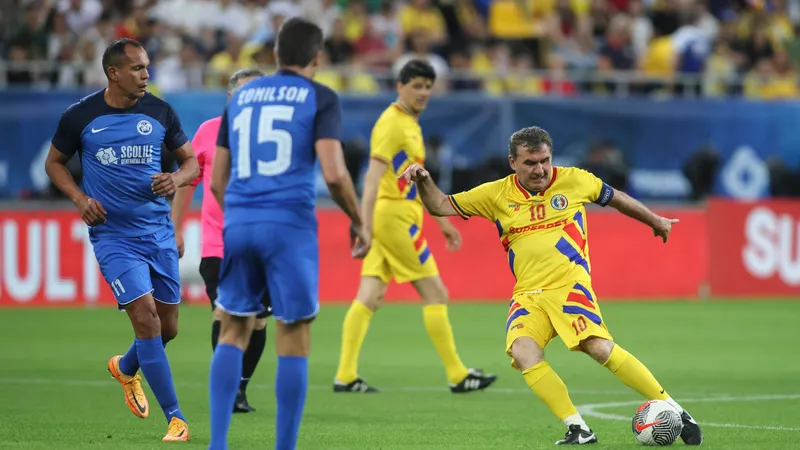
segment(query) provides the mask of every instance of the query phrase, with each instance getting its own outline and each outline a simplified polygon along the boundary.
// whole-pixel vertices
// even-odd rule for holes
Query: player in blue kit
[[[89,236],[103,276],[110,285],[120,308],[127,312],[134,329],[135,341],[125,355],[112,357],[107,368],[122,385],[126,402],[136,417],[145,418],[149,415],[149,407],[138,373],[140,367],[167,419],[168,429],[163,441],[185,441],[189,439],[188,425],[180,409],[164,347],[177,333],[180,296],[178,255],[169,205],[165,198],[195,179],[199,169],[193,150],[173,109],[164,101],[146,92],[150,60],[142,45],[134,40],[122,39],[112,43],[104,52],[102,62],[108,81],[108,87],[84,98],[69,107],[62,116],[52,142],[46,162],[46,170],[53,183],[75,203],[89,229]],[[78,187],[66,167],[67,162],[77,151],[83,170],[83,191]],[[164,150],[174,152],[181,168],[175,173],[161,173],[161,157]]]
[[[296,446],[307,390],[310,323],[318,313],[318,248],[315,206],[315,164],[317,157],[332,197],[352,221],[351,234],[355,240],[353,257],[363,258],[369,249],[370,238],[364,231],[354,187],[345,165],[341,144],[341,113],[338,96],[331,90],[311,80],[323,48],[322,30],[305,19],[293,18],[284,23],[278,33],[275,54],[279,69],[277,73],[250,81],[233,94],[221,121],[213,170],[211,189],[224,211],[223,251],[217,308],[223,311],[219,341],[212,360],[210,377],[211,435],[210,449],[225,449],[234,401],[242,371],[242,357],[249,340],[255,316],[263,310],[261,296],[268,289],[276,325],[277,370],[275,387],[277,402],[275,449],[293,450]]]

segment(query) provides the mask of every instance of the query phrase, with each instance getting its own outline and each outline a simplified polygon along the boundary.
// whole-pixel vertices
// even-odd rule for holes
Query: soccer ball
[[[632,424],[632,430],[637,440],[644,445],[653,446],[668,446],[675,442],[682,430],[682,422],[680,413],[677,409],[667,402],[662,400],[653,400],[647,402],[640,406],[633,417]]]

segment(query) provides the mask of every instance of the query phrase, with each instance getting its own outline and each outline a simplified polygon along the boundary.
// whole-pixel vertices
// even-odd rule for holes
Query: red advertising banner
[[[76,213],[69,211],[5,211],[0,216],[0,307],[107,305],[114,305],[112,293],[99,271],[85,226]],[[708,278],[708,256],[706,216],[702,210],[661,211],[664,215],[680,218],[668,243],[663,245],[647,227],[614,211],[594,209],[588,215],[589,240],[595,290],[603,300],[647,300],[697,296],[699,289]],[[445,250],[445,241],[433,220],[427,216],[424,231],[453,301],[493,300],[504,301],[512,292],[514,281],[493,224],[480,218],[468,220],[452,219],[463,235],[463,248],[456,253]],[[319,235],[321,256],[320,299],[324,302],[351,300],[356,293],[360,276],[360,261],[351,259],[348,244],[348,220],[340,211],[321,209]],[[207,302],[199,273],[200,231],[199,214],[194,210],[184,225],[186,252],[180,263],[184,296],[188,302]],[[390,286],[386,301],[416,300],[418,296],[410,284]],[[715,259],[734,260],[715,254]],[[792,223],[797,227],[797,213]]]
[[[713,258],[710,270],[710,285],[712,295],[735,296],[787,296],[800,297],[800,201],[778,200],[745,203],[720,199],[710,202],[708,211],[710,252]]]

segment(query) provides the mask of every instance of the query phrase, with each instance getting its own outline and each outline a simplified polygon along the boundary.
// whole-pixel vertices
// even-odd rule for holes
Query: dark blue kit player
[[[232,409],[242,370],[242,355],[249,341],[254,319],[264,308],[260,301],[265,291],[269,291],[272,309],[276,322],[276,348],[278,356],[275,390],[277,403],[275,449],[293,450],[296,446],[307,391],[310,324],[318,312],[318,272],[319,266],[315,196],[315,167],[317,158],[332,197],[351,220],[352,257],[363,258],[369,249],[370,236],[363,226],[352,181],[345,166],[341,145],[341,110],[338,97],[333,91],[311,80],[324,44],[319,26],[303,19],[293,18],[284,23],[278,33],[275,53],[279,69],[277,73],[247,82],[232,95],[221,121],[212,176],[211,189],[224,211],[223,251],[217,308],[223,311],[219,341],[212,360],[210,377],[211,449],[225,449]]]
[[[74,202],[89,229],[89,234],[102,274],[111,287],[120,308],[127,312],[134,329],[135,341],[126,354],[112,357],[107,368],[122,385],[127,405],[136,416],[146,418],[150,410],[138,373],[140,367],[167,419],[168,429],[164,441],[186,441],[189,435],[186,419],[180,411],[169,364],[164,347],[177,333],[180,293],[178,255],[167,197],[194,179],[199,171],[193,150],[176,114],[167,103],[147,92],[149,57],[139,42],[127,38],[113,42],[104,52],[102,62],[108,81],[108,87],[84,98],[67,108],[59,122],[46,162],[46,170],[53,183]],[[83,191],[79,188],[66,168],[66,163],[77,151],[83,170]],[[175,173],[161,173],[161,158],[164,151],[173,152],[181,168]]]

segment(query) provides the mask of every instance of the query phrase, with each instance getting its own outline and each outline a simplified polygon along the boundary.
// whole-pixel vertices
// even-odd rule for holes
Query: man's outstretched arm
[[[428,171],[418,164],[412,164],[397,178],[404,178],[408,181],[416,182],[420,197],[425,207],[432,216],[440,217],[451,216],[458,216],[459,214],[450,201],[447,195],[440,190],[433,181]]]
[[[611,201],[607,204],[620,212],[645,224],[652,228],[655,236],[660,236],[665,243],[671,231],[672,224],[677,223],[679,219],[670,219],[659,216],[642,203],[623,192],[615,189]]]

